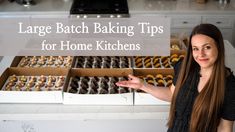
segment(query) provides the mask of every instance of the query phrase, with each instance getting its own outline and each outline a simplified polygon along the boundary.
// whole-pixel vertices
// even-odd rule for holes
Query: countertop
[[[88,106],[74,105],[52,104],[0,104],[0,120],[67,120],[72,119],[76,120],[97,119],[163,119],[167,119],[169,110],[169,105],[147,106]],[[226,65],[230,67],[235,72],[235,62],[231,61],[235,56],[235,48],[233,48],[229,42],[225,40],[226,62]],[[0,75],[8,67],[9,67],[14,57],[12,56],[4,56],[0,63]]]
[[[195,0],[142,0],[128,0],[128,2],[129,10],[130,14],[141,13],[173,13],[214,13],[214,14],[223,13],[234,15],[235,9],[235,1],[233,0],[228,4],[224,5],[225,4],[219,4],[219,2],[214,0],[210,0],[205,4],[200,4],[195,2]],[[37,4],[33,6],[25,7],[20,5],[15,2],[11,3],[7,0],[0,0],[0,15],[19,14],[25,15],[38,14],[46,14],[44,15],[53,14],[60,14],[69,15],[69,11],[72,3],[72,0],[35,0]]]

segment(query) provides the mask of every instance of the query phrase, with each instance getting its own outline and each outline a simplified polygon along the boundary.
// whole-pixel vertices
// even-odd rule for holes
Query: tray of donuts
[[[90,68],[85,69],[81,69],[75,68],[77,69],[71,69],[68,76],[66,85],[64,91],[64,98],[63,103],[66,104],[70,104],[91,105],[133,105],[133,92],[130,88],[122,87],[117,86],[115,83],[122,80],[128,80],[127,76],[128,74],[132,74],[132,69],[88,69]]]
[[[165,88],[169,87],[172,85],[173,77],[174,70],[172,69],[134,69],[134,75],[140,78],[144,83]],[[140,90],[135,90],[134,93],[134,104],[137,105],[168,105],[169,103],[170,102],[163,101],[154,97],[151,95]]]
[[[77,68],[92,68],[105,69],[122,68],[132,68],[131,61],[131,57],[123,56],[77,56],[75,59],[75,65],[72,67]]]
[[[0,78],[0,102],[3,103],[62,103],[62,94],[65,84],[66,79],[69,69],[65,68],[24,68],[10,67],[12,68],[7,68],[3,73]]]
[[[74,57],[72,56],[16,56],[13,60],[11,66],[12,67],[54,67],[67,68],[71,68],[71,67],[74,62]]]
[[[146,69],[153,68],[173,68],[174,64],[179,61],[179,60],[184,58],[184,54],[182,53],[183,54],[179,53],[175,53],[173,52],[172,51],[171,56],[134,56],[133,59],[133,63],[135,70],[136,68],[139,69],[137,68],[143,69],[148,68]]]

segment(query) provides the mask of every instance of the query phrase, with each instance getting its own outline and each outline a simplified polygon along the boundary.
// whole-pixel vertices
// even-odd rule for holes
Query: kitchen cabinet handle
[[[188,24],[188,22],[187,21],[183,21],[183,24]]]
[[[216,24],[221,24],[223,22],[217,21]]]

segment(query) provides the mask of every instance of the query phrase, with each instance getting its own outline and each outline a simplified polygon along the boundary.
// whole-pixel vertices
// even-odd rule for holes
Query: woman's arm
[[[218,132],[233,132],[233,121],[225,120],[226,119],[221,119],[218,127]]]
[[[174,91],[174,85],[173,85],[170,87],[156,87],[152,85],[146,83],[146,84],[143,82],[138,78],[132,75],[128,75],[129,79],[130,80],[126,81],[117,82],[116,85],[125,87],[129,87],[135,89],[139,89],[144,91],[150,94],[159,99],[170,102]]]

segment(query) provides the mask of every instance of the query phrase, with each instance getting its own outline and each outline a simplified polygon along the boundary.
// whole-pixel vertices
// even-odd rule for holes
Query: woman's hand
[[[132,75],[128,75],[129,80],[127,81],[120,81],[116,83],[117,86],[130,87],[128,88],[138,89],[142,89],[144,85],[143,81],[141,81],[141,79]]]

